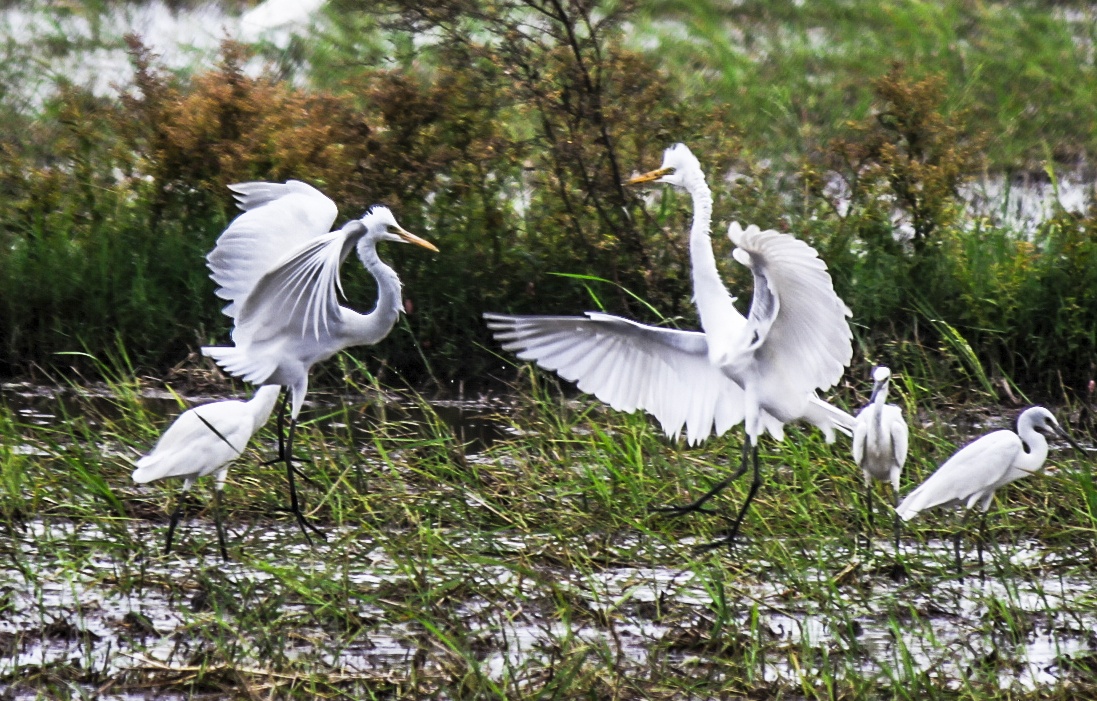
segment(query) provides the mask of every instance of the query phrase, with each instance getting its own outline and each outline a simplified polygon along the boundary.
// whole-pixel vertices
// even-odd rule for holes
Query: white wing
[[[328,233],[338,213],[334,202],[318,190],[303,182],[291,180],[283,184],[259,182],[230,185],[244,213],[235,219],[219,238],[215,247],[207,257],[212,279],[220,286],[216,291],[217,296],[232,302],[223,309],[227,315],[235,317],[242,303],[262,276],[273,268],[290,251],[298,248],[308,240]]]
[[[232,337],[238,347],[282,335],[294,338],[319,340],[332,336],[332,324],[341,317],[337,294],[341,292],[339,274],[341,264],[356,240],[365,233],[365,228],[355,219],[340,230],[312,238],[258,280],[239,308]]]
[[[873,404],[869,404],[863,408],[857,415],[853,431],[852,444],[852,451],[855,462],[858,466],[862,466],[865,455],[868,435],[871,424],[873,420],[874,412]]]
[[[703,333],[646,326],[624,318],[588,311],[585,316],[511,316],[488,313],[483,316],[505,350],[517,352],[519,359],[536,361],[543,368],[557,372],[563,379],[576,382],[579,389],[592,394],[615,409],[630,412],[641,409],[655,416],[668,436],[678,438],[684,425],[689,444],[699,443],[713,433],[719,436],[743,420],[743,394],[740,388],[709,361],[707,343]],[[782,425],[763,412],[762,427],[779,436]]]
[[[253,416],[242,401],[227,400],[187,410],[166,430],[150,453],[139,460],[133,478],[136,482],[143,483],[171,476],[200,476],[209,474],[236,457],[243,451],[255,428]],[[220,437],[207,426],[203,419],[222,433]]]
[[[813,248],[790,235],[751,226],[744,230],[736,222],[729,227],[729,236],[738,248],[733,253],[736,260],[750,268],[754,276],[754,292],[745,335],[752,339],[748,352],[753,350],[758,376],[779,379],[791,398],[813,393],[816,389],[827,389],[839,380],[852,357],[852,334],[847,321],[851,312],[834,291],[832,281],[824,263]]]
[[[884,420],[889,429],[893,450],[893,458],[901,471],[904,466],[907,458],[909,439],[909,429],[902,415],[902,410],[896,405],[887,404],[884,408]]]
[[[963,503],[969,509],[976,499],[994,487],[1009,470],[1011,465],[1023,447],[1020,438],[1012,431],[1000,430],[986,435],[959,450],[943,464],[913,492],[902,501],[897,509],[900,516],[908,521],[920,512],[937,506]]]

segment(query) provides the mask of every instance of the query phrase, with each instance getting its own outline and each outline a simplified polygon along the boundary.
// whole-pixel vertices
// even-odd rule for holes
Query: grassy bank
[[[450,429],[414,396],[402,400],[428,413],[415,421],[377,394],[383,388],[352,368],[349,399],[312,409],[300,438],[312,484],[303,488],[307,510],[328,536],[311,549],[285,512],[281,470],[257,463],[273,449],[274,438],[266,429],[231,473],[224,498],[232,563],[219,562],[207,484],[194,491],[172,555],[161,555],[165,525],[179,485],[136,486],[129,480],[132,456],[151,445],[166,419],[153,414],[141,383],[122,375],[96,399],[69,393],[67,421],[41,424],[7,407],[0,416],[0,506],[8,532],[0,545],[10,566],[1,577],[0,683],[18,698],[81,698],[90,692],[257,698],[585,698],[658,699],[737,696],[793,698],[1067,699],[1092,694],[1094,504],[1088,467],[1058,448],[1050,456],[1057,473],[1023,480],[1003,492],[990,513],[985,580],[976,568],[972,527],[965,540],[966,578],[956,578],[949,539],[958,521],[947,513],[926,515],[905,530],[900,554],[890,547],[888,518],[878,512],[876,537],[869,544],[847,439],[828,447],[817,434],[793,429],[785,443],[763,442],[766,481],[735,550],[696,555],[692,547],[719,534],[723,516],[665,519],[649,507],[684,501],[724,475],[738,449],[738,433],[691,450],[661,438],[648,420],[565,399],[542,376],[528,376],[515,403],[491,411],[511,436],[468,455]],[[1012,422],[1014,412],[942,411],[914,385],[899,383],[900,398],[912,419],[912,446],[904,493],[970,435]],[[740,482],[718,501],[724,517],[731,517],[748,485]],[[1087,445],[1091,440],[1070,407],[1057,411]]]

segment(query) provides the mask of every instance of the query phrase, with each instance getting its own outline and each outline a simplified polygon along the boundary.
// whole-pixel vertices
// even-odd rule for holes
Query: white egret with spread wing
[[[221,495],[227,475],[228,464],[242,453],[250,439],[268,419],[277,401],[281,388],[277,385],[266,385],[258,389],[250,401],[224,400],[189,409],[180,415],[159,439],[152,451],[138,460],[131,478],[139,484],[170,477],[180,477],[185,480],[177,504],[170,518],[164,553],[170,552],[174,532],[181,514],[184,495],[197,479],[215,473],[215,521],[222,559],[228,560],[221,514]]]
[[[234,319],[233,346],[203,348],[224,370],[253,384],[276,384],[284,386],[292,400],[289,429],[283,441],[285,399],[279,412],[279,457],[286,462],[292,510],[308,541],[307,526],[319,533],[305,518],[299,505],[294,482],[292,440],[297,418],[306,395],[310,368],[347,347],[377,343],[389,333],[402,311],[401,284],[396,272],[379,259],[375,246],[382,241],[408,242],[437,252],[435,245],[400,228],[389,209],[378,205],[336,231],[329,231],[338,213],[335,203],[310,185],[292,180],[283,184],[258,182],[231,185],[243,213],[231,223],[207,258],[212,279],[221,286],[215,293],[230,302],[223,312]],[[369,314],[361,314],[337,303],[342,290],[338,271],[352,248],[377,282],[378,296],[375,308]]]
[[[907,457],[909,434],[907,425],[898,406],[886,403],[891,373],[889,368],[880,365],[873,372],[874,386],[869,403],[858,413],[853,434],[852,449],[855,461],[862,469],[865,485],[865,503],[868,513],[868,521],[870,533],[873,529],[872,485],[874,480],[892,484],[896,507],[899,501],[899,489],[901,473]],[[896,549],[898,553],[900,534],[900,516],[895,512],[893,525]]]
[[[749,318],[737,311],[717,269],[710,236],[712,197],[698,162],[686,146],[678,144],[666,150],[661,168],[631,179],[630,183],[662,182],[686,189],[693,199],[694,216],[689,239],[694,294],[703,332],[654,327],[605,313],[589,312],[584,316],[514,316],[490,313],[483,315],[503,347],[560,375],[615,408],[629,413],[639,408],[657,417],[666,435],[677,438],[684,428],[690,445],[723,433],[745,419],[748,437],[739,469],[690,505],[665,509],[677,514],[704,510],[703,505],[746,471],[751,446],[755,447],[755,481],[731,531],[716,544],[732,541],[759,483],[756,445],[762,430],[782,440],[784,423],[802,419],[822,429],[831,442],[835,429],[852,432],[854,417],[815,396],[838,380],[852,355],[847,309],[835,295],[824,265],[809,246],[788,235],[733,225],[729,234],[737,245],[736,259],[755,270],[756,292]]]
[[[1003,429],[991,432],[968,444],[955,453],[916,489],[904,498],[897,508],[898,515],[905,521],[909,521],[925,510],[941,506],[961,505],[968,511],[977,505],[981,509],[978,550],[980,566],[982,563],[982,543],[985,532],[985,515],[997,490],[1012,482],[1042,471],[1050,449],[1044,434],[1057,434],[1069,442],[1075,449],[1084,454],[1084,450],[1059,424],[1050,411],[1043,407],[1035,406],[1027,409],[1018,417],[1017,432]],[[957,571],[961,572],[960,549],[960,533],[958,529],[954,542]]]

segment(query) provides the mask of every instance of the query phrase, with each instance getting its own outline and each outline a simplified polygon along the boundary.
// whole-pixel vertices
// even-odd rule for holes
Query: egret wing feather
[[[852,357],[852,335],[847,319],[852,313],[836,294],[825,264],[811,246],[789,235],[752,226],[744,229],[734,222],[729,229],[729,236],[738,248],[734,253],[735,259],[751,268],[754,278],[754,293],[746,330],[754,354],[758,376],[780,378],[791,395],[830,388],[839,380]]]
[[[288,253],[311,239],[329,233],[338,213],[335,203],[318,190],[302,182],[292,180],[285,183],[252,182],[230,185],[244,213],[235,219],[222,234],[206,259],[212,278],[219,286],[215,293],[218,297],[231,301],[223,310],[227,315],[235,318],[244,300],[252,291],[262,276],[278,264]]]
[[[166,430],[150,453],[139,460],[133,478],[138,484],[173,476],[203,476],[211,473],[227,462],[235,458],[243,450],[253,431],[253,418],[244,408],[244,402],[228,401],[187,410]],[[225,440],[213,433],[201,419],[206,420],[218,430]]]
[[[1023,448],[1021,439],[1012,431],[1000,430],[986,435],[960,449],[902,501],[896,509],[903,520],[909,520],[922,511],[936,507],[960,503],[969,507],[989,489],[993,488],[1010,469],[1011,465]]]
[[[904,419],[900,408],[890,404],[885,406],[885,424],[889,427],[895,463],[901,468],[905,465],[907,457],[909,441],[909,429]]]
[[[685,430],[688,442],[695,445],[713,433],[720,435],[743,420],[743,398],[741,389],[709,361],[707,342],[703,333],[647,326],[624,318],[597,312],[587,312],[585,316],[512,316],[488,313],[483,316],[503,348],[577,383],[579,389],[592,394],[615,409],[628,412],[641,409],[655,416],[668,436],[676,438]],[[763,425],[770,430],[780,430],[780,424],[766,414]]]
[[[855,462],[858,466],[862,465],[866,452],[866,446],[870,427],[873,419],[874,407],[870,404],[862,409],[857,415],[852,438],[852,452]]]
[[[331,334],[333,324],[340,316],[337,293],[340,288],[339,275],[340,264],[352,244],[344,229],[313,238],[273,269],[261,277],[242,305],[231,337],[238,346],[286,334],[296,338],[312,338],[318,341]]]

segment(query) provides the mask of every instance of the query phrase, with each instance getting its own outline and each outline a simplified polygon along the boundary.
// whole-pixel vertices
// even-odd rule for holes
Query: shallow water
[[[883,677],[923,672],[955,689],[973,674],[989,674],[1002,687],[1028,692],[1060,683],[1070,656],[1097,651],[1097,613],[1092,604],[1097,574],[1034,542],[996,546],[981,577],[969,552],[965,579],[953,576],[951,542],[935,541],[904,547],[907,576],[896,580],[887,574],[893,555],[879,542],[875,554],[834,552],[834,562],[851,566],[780,575],[752,563],[737,581],[708,582],[703,566],[620,564],[583,572],[520,563],[551,541],[551,535],[447,532],[446,540],[460,556],[404,561],[383,544],[355,541],[353,532],[330,529],[329,545],[303,546],[295,526],[268,523],[260,532],[230,527],[230,547],[241,561],[215,561],[213,525],[194,518],[180,527],[183,540],[206,543],[206,557],[158,554],[162,526],[138,528],[136,545],[120,546],[119,535],[97,526],[64,521],[34,520],[15,538],[13,559],[24,567],[0,571],[0,592],[7,592],[7,613],[0,621],[0,639],[10,651],[0,655],[0,676],[63,664],[97,672],[102,679],[133,679],[184,667],[206,646],[207,626],[234,626],[232,607],[206,603],[224,596],[278,602],[276,616],[294,632],[279,643],[286,661],[322,665],[330,674],[369,677],[402,674],[413,658],[430,668],[436,642],[417,621],[418,610],[392,599],[427,586],[451,589],[443,611],[421,612],[448,621],[449,634],[476,641],[482,672],[502,682],[536,665],[548,665],[564,641],[580,641],[613,657],[616,665],[639,670],[662,659],[684,664],[715,664],[738,646],[758,642],[767,654],[751,669],[764,681],[811,685],[824,667],[837,679],[848,673]],[[346,582],[362,631],[341,639],[315,620],[311,606],[292,594],[292,583],[313,576]],[[273,668],[259,641],[241,633],[242,658],[234,663],[259,670]],[[642,560],[665,557],[667,547],[627,536],[618,547]],[[562,595],[584,602],[591,615],[560,621],[554,602]],[[800,597],[797,582],[838,579],[827,598]],[[710,640],[714,618],[725,615],[726,644]],[[509,554],[501,560],[465,559],[487,549]],[[326,548],[346,548],[346,557],[321,559]],[[722,606],[714,595],[721,588],[727,604]]]

